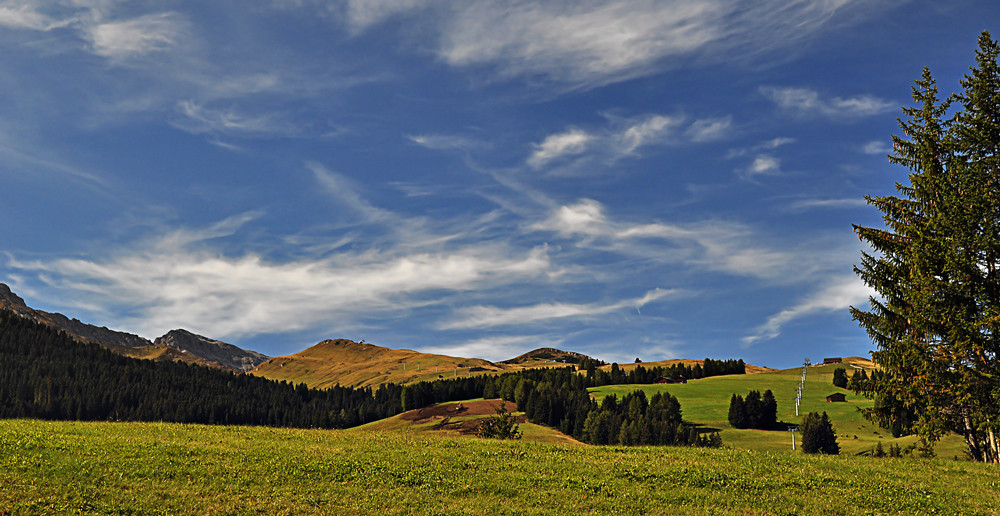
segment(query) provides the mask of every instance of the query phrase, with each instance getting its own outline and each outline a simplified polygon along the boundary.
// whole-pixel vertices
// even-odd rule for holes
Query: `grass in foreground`
[[[161,424],[50,422],[30,420],[0,420],[0,513],[285,514],[454,514],[477,513],[539,514],[606,513],[739,514],[996,513],[995,501],[1000,498],[1000,476],[994,467],[964,462],[802,456],[724,449],[590,447],[450,438],[407,432],[355,432]]]

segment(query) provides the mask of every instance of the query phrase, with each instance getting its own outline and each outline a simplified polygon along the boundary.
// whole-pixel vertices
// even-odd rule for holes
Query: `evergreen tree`
[[[846,388],[848,383],[848,377],[845,368],[836,368],[833,374],[833,378],[832,382],[834,386],[842,388]]]
[[[739,394],[732,394],[728,415],[728,420],[731,426],[740,429],[747,428],[748,426],[744,399]]]
[[[917,106],[905,109],[900,124],[905,137],[893,136],[894,150],[889,162],[909,168],[909,184],[896,184],[900,196],[866,197],[883,213],[886,229],[855,226],[856,230],[880,255],[863,254],[861,265],[854,269],[865,282],[881,294],[881,301],[871,297],[871,311],[852,308],[852,315],[869,334],[878,349],[872,355],[886,373],[867,381],[861,392],[900,406],[885,405],[867,412],[871,418],[886,427],[901,408],[917,415],[915,430],[931,443],[952,429],[964,435],[973,460],[999,461],[1000,451],[996,434],[1000,424],[1000,408],[995,401],[1000,393],[1000,257],[1000,75],[997,44],[985,31],[980,39],[975,65],[962,81],[963,91],[954,98],[960,106],[954,117],[945,119],[953,98],[941,101],[932,74],[925,68],[912,93]]]
[[[772,391],[769,389],[764,392],[762,397],[761,408],[760,426],[757,428],[764,429],[769,429],[774,428],[777,424],[777,403]]]
[[[839,455],[839,446],[836,441],[836,436],[834,430],[825,411],[821,416],[815,412],[810,412],[804,417],[800,426],[802,447],[803,452],[813,454],[818,453]]]

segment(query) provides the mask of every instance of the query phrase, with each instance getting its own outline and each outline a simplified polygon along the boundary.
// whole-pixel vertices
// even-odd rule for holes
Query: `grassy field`
[[[822,457],[723,449],[591,447],[449,438],[411,432],[356,432],[160,424],[51,422],[28,420],[0,420],[0,514],[106,513],[127,514],[527,514],[615,513],[620,514],[933,514],[997,514],[996,500],[1000,498],[1000,474],[995,467],[965,462],[857,457]]]
[[[735,393],[745,397],[750,390],[772,390],[778,404],[778,420],[798,425],[802,417],[795,415],[794,396],[801,377],[801,368],[792,369],[749,375],[729,375],[690,381],[686,384],[637,385],[618,385],[590,389],[598,400],[609,394],[615,394],[619,397],[640,388],[650,396],[654,393],[664,391],[676,396],[681,404],[684,420],[720,430],[724,443],[735,447],[763,451],[791,451],[791,435],[786,431],[734,430],[727,422],[730,397]],[[892,443],[904,447],[914,443],[914,437],[894,439],[891,434],[864,419],[857,409],[872,407],[872,401],[832,385],[833,370],[838,367],[847,367],[849,376],[853,371],[850,366],[830,364],[809,367],[807,374],[800,411],[802,415],[812,411],[829,413],[843,454],[855,454],[871,450],[881,441],[886,451]],[[959,436],[950,436],[939,442],[934,451],[942,458],[964,457],[964,446]],[[827,403],[826,396],[839,392],[847,395],[847,403]]]

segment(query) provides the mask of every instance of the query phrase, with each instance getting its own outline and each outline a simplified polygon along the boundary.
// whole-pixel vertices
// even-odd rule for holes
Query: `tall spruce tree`
[[[1000,73],[997,44],[985,31],[980,39],[975,65],[961,82],[964,91],[941,101],[935,81],[926,67],[912,91],[916,107],[903,108],[904,118],[898,120],[904,136],[893,136],[894,149],[889,162],[909,168],[908,184],[897,183],[898,196],[866,196],[867,201],[882,212],[885,228],[854,227],[860,238],[868,242],[876,254],[862,253],[861,265],[854,269],[861,279],[880,294],[880,299],[872,297],[870,310],[851,309],[852,315],[868,333],[878,349],[871,355],[885,372],[862,384],[864,394],[895,402],[878,406],[867,415],[888,428],[901,407],[918,415],[914,430],[931,443],[950,430],[963,434],[973,460],[997,462],[1000,455],[997,440],[1000,382],[998,367],[1000,319],[1000,168]],[[954,116],[948,117],[953,100],[958,102]]]

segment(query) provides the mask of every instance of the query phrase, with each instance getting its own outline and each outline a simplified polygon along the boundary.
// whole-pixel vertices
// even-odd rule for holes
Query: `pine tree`
[[[930,71],[925,68],[912,93],[917,106],[903,109],[905,118],[899,121],[905,137],[893,136],[894,150],[888,160],[909,169],[909,184],[896,184],[900,196],[865,197],[884,214],[885,229],[854,226],[860,238],[868,242],[877,254],[864,253],[856,273],[882,297],[870,299],[871,311],[851,309],[853,317],[865,328],[878,349],[872,355],[885,373],[871,378],[861,389],[866,395],[901,405],[883,404],[867,413],[874,420],[887,427],[901,407],[918,415],[915,430],[930,443],[952,429],[964,435],[973,460],[997,461],[1000,455],[996,437],[1000,415],[997,399],[1000,394],[1000,270],[1000,126],[1000,72],[997,43],[984,31],[976,57],[976,64],[962,82],[963,92],[942,101]],[[959,106],[954,117],[946,118],[954,98]]]
[[[745,403],[741,395],[733,394],[731,398],[730,406],[728,414],[728,420],[731,426],[738,429],[747,428],[747,423]]]
[[[802,448],[805,453],[816,454],[814,453],[832,454],[834,455],[839,454],[839,446],[836,440],[836,435],[826,411],[821,416],[815,412],[810,412],[804,418],[799,428],[802,436]]]
[[[760,429],[769,429],[774,428],[777,424],[777,403],[772,391],[769,389],[764,392],[762,397],[761,410],[761,418]]]
[[[842,388],[846,388],[848,383],[848,379],[845,368],[835,368],[833,375],[833,380],[832,382],[834,386]]]

